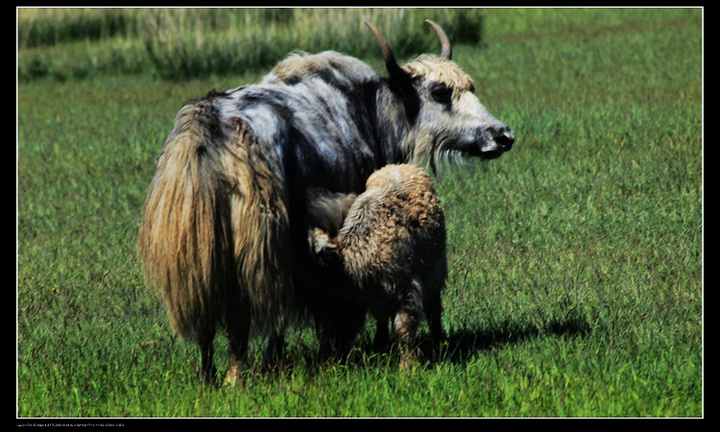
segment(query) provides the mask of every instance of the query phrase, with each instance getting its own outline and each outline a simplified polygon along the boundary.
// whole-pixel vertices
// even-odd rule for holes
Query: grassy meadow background
[[[55,418],[270,417],[703,417],[703,234],[702,9],[273,9],[179,9],[18,9],[17,206],[17,423]],[[211,90],[253,83],[290,51],[335,49],[359,56],[384,73],[378,47],[362,20],[371,19],[386,35],[401,61],[423,52],[439,52],[438,41],[422,19],[431,17],[445,26],[454,42],[454,60],[476,79],[477,94],[491,112],[511,126],[518,137],[514,149],[498,160],[445,169],[438,187],[448,220],[449,274],[443,323],[448,339],[436,359],[402,371],[391,356],[376,356],[369,348],[371,320],[351,364],[318,364],[313,356],[318,344],[310,327],[294,327],[288,338],[291,369],[264,373],[259,358],[265,342],[261,336],[253,340],[253,360],[239,387],[208,388],[197,383],[198,349],[174,336],[158,295],[144,283],[134,247],[144,196],[154,172],[154,162],[182,102]],[[219,369],[224,374],[225,339],[218,336]]]

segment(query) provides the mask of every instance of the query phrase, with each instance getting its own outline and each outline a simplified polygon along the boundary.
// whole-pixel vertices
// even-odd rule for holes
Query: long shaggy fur
[[[385,42],[378,38],[390,77],[381,77],[360,60],[331,51],[315,54],[295,53],[280,63],[259,83],[208,94],[183,106],[157,163],[157,171],[148,191],[138,242],[140,258],[149,281],[162,292],[173,328],[185,338],[198,340],[202,353],[202,370],[208,380],[214,373],[212,341],[216,327],[223,324],[229,339],[231,374],[246,352],[250,321],[269,331],[277,353],[284,329],[295,316],[306,313],[314,319],[324,344],[332,348],[345,345],[356,335],[358,318],[366,312],[350,298],[317,286],[310,270],[317,260],[307,246],[308,212],[306,194],[315,187],[344,195],[362,193],[368,176],[387,164],[415,162],[436,168],[436,160],[447,154],[493,159],[509,149],[514,139],[508,127],[488,113],[472,93],[472,80],[452,61],[444,41],[443,57],[424,55],[402,68],[396,65]]]
[[[291,278],[288,272],[276,270],[291,268],[289,236],[289,219],[284,182],[272,168],[278,166],[278,161],[272,150],[257,142],[248,127],[241,119],[237,119],[227,149],[224,167],[217,167],[226,173],[230,185],[232,208],[232,224],[237,276],[249,298],[253,320],[257,325],[275,333],[282,332],[294,315],[292,301],[293,295]]]
[[[158,170],[151,184],[145,203],[145,211],[140,227],[138,243],[141,262],[148,280],[162,292],[173,329],[185,339],[194,339],[213,332],[217,322],[223,319],[228,289],[236,284],[236,267],[234,263],[230,204],[227,198],[229,187],[226,176],[218,167],[222,165],[222,142],[212,131],[218,129],[209,100],[201,100],[184,106],[178,114],[175,127],[162,154],[158,159]]]
[[[311,217],[310,236],[311,245],[328,277],[320,282],[341,291],[348,290],[346,295],[367,306],[379,322],[375,342],[378,347],[386,346],[388,318],[392,323],[393,331],[403,348],[403,364],[407,361],[416,341],[420,320],[427,315],[434,343],[439,343],[442,334],[441,319],[441,294],[447,274],[445,220],[440,201],[429,175],[417,165],[386,165],[371,175],[366,184],[366,190],[354,200],[354,195],[344,196],[336,194],[311,194],[308,199]],[[336,220],[344,217],[342,224],[335,227]]]
[[[203,355],[202,373],[211,381],[215,369],[212,357],[212,341],[217,326],[224,326],[230,339],[231,363],[244,358],[251,317],[260,326],[280,335],[293,315],[291,278],[288,272],[276,270],[290,267],[288,230],[289,226],[284,184],[271,167],[278,163],[272,152],[258,144],[241,118],[221,125],[211,103],[218,94],[213,92],[202,98],[187,103],[179,112],[175,125],[157,162],[157,172],[150,186],[138,238],[139,255],[147,278],[162,294],[173,329],[185,339],[199,341]],[[230,373],[237,373],[232,363]]]

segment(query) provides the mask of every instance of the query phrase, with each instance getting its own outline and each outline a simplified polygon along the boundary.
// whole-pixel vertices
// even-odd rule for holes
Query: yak
[[[284,330],[301,315],[312,317],[322,345],[341,352],[357,334],[357,318],[366,311],[343,297],[328,295],[328,289],[316,289],[307,270],[314,260],[307,246],[306,192],[313,187],[341,193],[361,193],[370,174],[388,164],[412,162],[437,169],[438,163],[468,157],[493,160],[512,148],[515,138],[510,128],[491,114],[478,99],[473,79],[452,60],[452,46],[440,25],[426,19],[441,41],[441,55],[422,54],[401,67],[379,30],[365,22],[379,44],[388,76],[381,76],[361,60],[331,50],[317,54],[293,53],[281,62],[258,83],[210,93],[186,102],[177,114],[174,125],[156,161],[156,171],[148,189],[138,235],[138,253],[146,279],[161,293],[173,330],[184,339],[197,341],[201,352],[201,377],[208,382],[216,382],[213,341],[219,328],[223,329],[228,339],[229,358],[227,379],[235,380],[247,355],[251,323],[270,335],[269,351],[282,355]]]

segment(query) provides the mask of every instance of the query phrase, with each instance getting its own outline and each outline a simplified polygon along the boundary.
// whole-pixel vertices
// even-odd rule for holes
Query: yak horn
[[[452,47],[448,37],[442,28],[438,24],[431,20],[427,19],[424,21],[431,26],[435,31],[440,41],[442,50],[441,57],[445,58],[450,60],[452,56]]]
[[[379,43],[383,56],[386,68],[391,77],[397,78],[400,77],[405,77],[408,75],[406,71],[399,66],[387,42],[378,29],[369,22],[366,21],[365,24],[371,31]]]

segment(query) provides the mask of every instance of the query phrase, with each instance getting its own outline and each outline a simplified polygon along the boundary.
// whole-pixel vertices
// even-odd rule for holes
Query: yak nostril
[[[512,146],[515,140],[514,134],[508,129],[503,131],[495,137],[495,141],[499,144],[506,148],[508,151]]]

